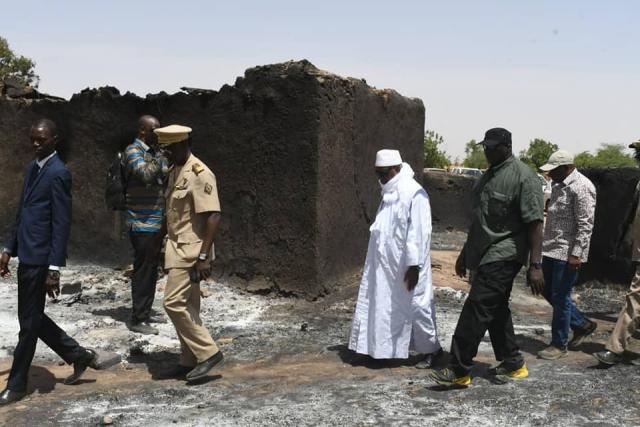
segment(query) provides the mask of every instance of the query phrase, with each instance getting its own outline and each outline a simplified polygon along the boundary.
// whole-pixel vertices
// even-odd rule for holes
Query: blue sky
[[[421,98],[426,105],[426,127],[441,133],[452,156],[462,156],[466,141],[481,138],[487,127],[502,126],[512,130],[516,151],[526,147],[529,140],[540,136],[572,151],[594,150],[602,143],[628,143],[640,137],[640,2],[624,1],[376,1],[187,1],[11,1],[2,1],[3,21],[0,33],[15,51],[35,59],[43,91],[67,97],[83,88],[110,85],[142,95],[162,90],[172,93],[184,85],[217,89],[225,83],[232,84],[249,66],[306,58],[318,67],[345,76],[365,78],[371,86],[393,88],[406,96]]]

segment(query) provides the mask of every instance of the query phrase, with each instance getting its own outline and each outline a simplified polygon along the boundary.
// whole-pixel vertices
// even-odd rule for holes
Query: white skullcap
[[[401,165],[403,163],[400,154],[401,153],[397,150],[384,149],[377,152],[376,157],[375,167],[385,167]]]

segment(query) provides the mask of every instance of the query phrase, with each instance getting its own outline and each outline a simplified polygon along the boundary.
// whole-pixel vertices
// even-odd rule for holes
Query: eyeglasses
[[[387,176],[391,170],[392,168],[393,167],[388,167],[386,168],[379,168],[375,169],[375,174],[381,179]]]

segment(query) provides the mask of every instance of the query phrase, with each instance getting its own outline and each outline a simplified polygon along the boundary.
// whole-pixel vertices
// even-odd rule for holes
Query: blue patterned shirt
[[[156,232],[160,230],[164,214],[164,182],[168,172],[168,163],[165,157],[154,152],[142,141],[137,139],[125,149],[125,153],[127,177],[127,189],[126,193],[127,209],[127,225],[132,232]]]

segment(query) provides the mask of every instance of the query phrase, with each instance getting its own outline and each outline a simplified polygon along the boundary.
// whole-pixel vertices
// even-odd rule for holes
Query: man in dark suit
[[[55,151],[58,138],[57,128],[54,122],[45,119],[37,122],[31,127],[30,136],[36,159],[28,164],[15,223],[11,229],[0,259],[0,276],[5,277],[10,274],[8,264],[11,256],[18,256],[18,314],[20,327],[19,340],[14,352],[14,358],[6,389],[0,393],[0,406],[22,399],[26,395],[28,371],[35,353],[38,337],[69,364],[73,364],[74,373],[64,380],[64,384],[75,384],[87,368],[95,362],[96,356],[94,351],[81,346],[52,321],[44,312],[46,292],[50,297],[56,297],[59,292],[60,268],[66,264],[66,251],[71,222],[71,174]]]

